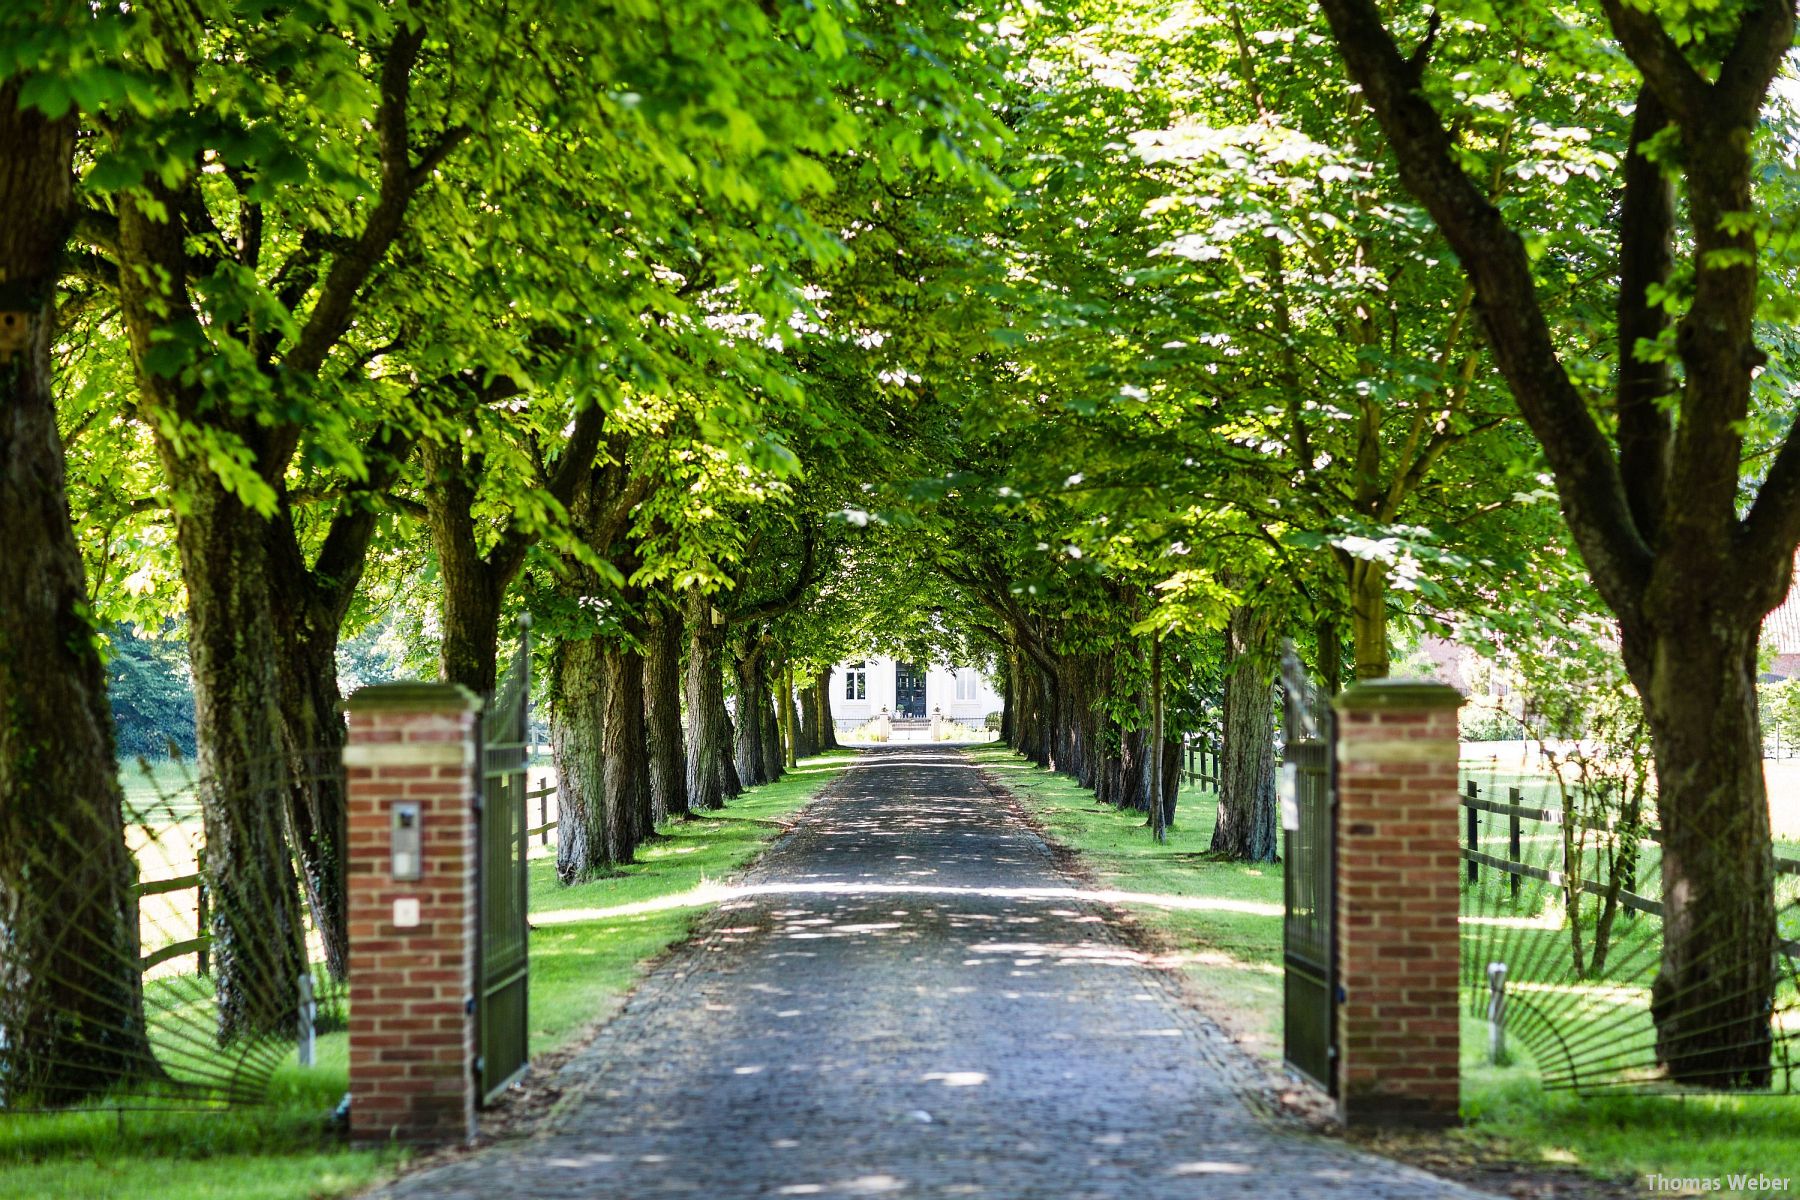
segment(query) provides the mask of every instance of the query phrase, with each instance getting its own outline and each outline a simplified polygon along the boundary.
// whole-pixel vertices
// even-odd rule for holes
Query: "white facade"
[[[916,682],[922,665],[896,662],[893,658],[875,657],[834,667],[831,678],[831,712],[841,728],[857,725],[885,711],[891,715],[929,718],[934,712],[979,729],[988,714],[1001,711],[1004,701],[989,679],[974,667],[923,666],[922,697]]]

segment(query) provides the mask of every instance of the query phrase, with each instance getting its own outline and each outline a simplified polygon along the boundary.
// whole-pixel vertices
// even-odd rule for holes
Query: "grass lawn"
[[[1206,855],[1215,819],[1213,795],[1184,788],[1168,844],[1159,847],[1152,840],[1142,815],[1106,808],[1071,780],[1041,770],[999,745],[966,751],[1018,796],[1057,841],[1074,851],[1107,890],[1119,892],[1137,920],[1173,941],[1178,962],[1248,1049],[1272,1059],[1281,1056],[1281,868],[1215,861]],[[1451,1143],[1486,1156],[1504,1154],[1525,1162],[1578,1168],[1603,1176],[1641,1179],[1645,1174],[1707,1178],[1759,1172],[1800,1182],[1800,1098],[1607,1096],[1585,1099],[1566,1092],[1546,1093],[1527,1068],[1494,1069],[1485,1063],[1485,1022],[1465,1020],[1464,1128],[1447,1135]]]
[[[304,1071],[291,1064],[277,1071],[271,1105],[258,1109],[201,1112],[87,1110],[49,1115],[0,1116],[0,1198],[7,1200],[322,1200],[360,1190],[392,1174],[404,1159],[400,1151],[351,1151],[325,1129],[324,1118],[345,1094],[347,1075],[347,1035],[335,1032],[318,1038],[318,1066]],[[649,960],[684,937],[713,900],[712,886],[742,866],[785,828],[784,820],[849,765],[853,750],[806,760],[779,783],[751,790],[720,812],[663,827],[663,837],[640,849],[639,860],[612,876],[567,889],[555,883],[553,847],[531,861],[532,1049],[535,1056],[564,1047],[614,1010]]]

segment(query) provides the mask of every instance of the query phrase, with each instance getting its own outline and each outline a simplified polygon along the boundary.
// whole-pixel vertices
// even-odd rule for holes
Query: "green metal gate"
[[[1284,840],[1284,1055],[1287,1063],[1336,1095],[1335,956],[1334,892],[1336,779],[1332,713],[1328,698],[1312,683],[1289,642],[1282,660],[1282,685],[1285,696],[1285,746],[1279,784]]]
[[[527,810],[526,803],[530,677],[528,636],[523,621],[517,650],[481,719],[478,897],[479,909],[479,980],[476,998],[477,1040],[476,1072],[484,1105],[524,1073],[529,1059],[528,1031]]]

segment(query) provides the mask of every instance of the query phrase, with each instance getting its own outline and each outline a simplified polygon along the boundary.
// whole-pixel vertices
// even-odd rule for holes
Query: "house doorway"
[[[916,664],[901,662],[896,664],[896,676],[895,681],[896,697],[895,712],[898,717],[923,718],[926,714],[926,674]]]

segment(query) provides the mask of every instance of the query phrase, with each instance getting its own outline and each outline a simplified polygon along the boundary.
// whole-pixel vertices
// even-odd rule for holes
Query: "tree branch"
[[[1668,112],[1685,128],[1693,128],[1707,109],[1711,87],[1693,66],[1653,12],[1632,7],[1623,0],[1601,0],[1601,5],[1615,36],[1650,88],[1654,90]]]
[[[1620,614],[1636,610],[1652,562],[1649,548],[1631,516],[1619,470],[1608,442],[1563,367],[1538,298],[1523,243],[1457,162],[1439,114],[1415,87],[1408,64],[1400,55],[1372,0],[1321,0],[1341,53],[1393,146],[1403,184],[1424,203],[1463,264],[1475,289],[1488,341],[1523,413],[1551,463],[1567,520],[1602,596]]]
[[[1661,402],[1675,389],[1668,363],[1640,360],[1637,349],[1640,342],[1655,342],[1669,325],[1665,308],[1648,300],[1649,288],[1667,284],[1673,265],[1675,198],[1673,186],[1643,152],[1645,144],[1667,126],[1670,116],[1654,87],[1640,86],[1624,168],[1624,188],[1619,220],[1619,288],[1617,298],[1618,358],[1616,405],[1620,468],[1632,513],[1647,542],[1656,545],[1662,526],[1670,466],[1672,423]]]
[[[356,296],[401,230],[406,209],[422,177],[411,164],[408,111],[411,73],[426,33],[422,26],[404,26],[394,37],[383,65],[376,131],[379,144],[381,176],[378,199],[362,231],[349,251],[336,256],[322,286],[320,296],[299,336],[284,358],[286,369],[304,374],[315,373],[348,326]],[[433,168],[467,135],[467,129],[446,133],[427,155]]]

